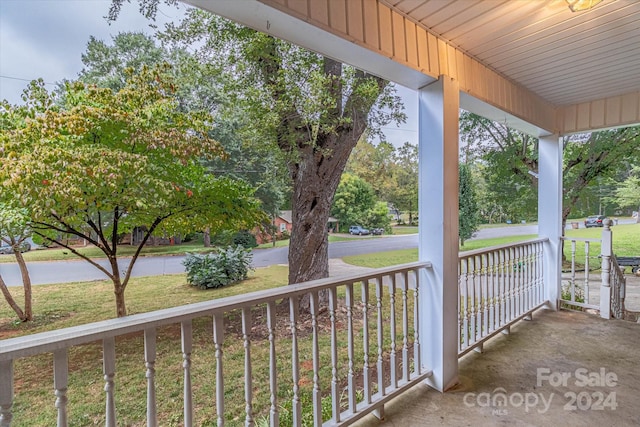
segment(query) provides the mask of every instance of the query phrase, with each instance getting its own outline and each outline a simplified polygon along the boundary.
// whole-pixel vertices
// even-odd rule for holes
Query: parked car
[[[13,254],[14,250],[12,246],[3,241],[2,241],[0,245],[0,254]],[[19,244],[19,248],[20,252],[27,252],[31,250],[31,245],[27,242],[23,242]]]
[[[369,230],[358,225],[351,225],[349,229],[349,234],[354,235],[366,235],[371,234]]]
[[[585,219],[584,224],[586,228],[593,227],[603,227],[603,222],[607,217],[603,215],[594,215],[587,217],[586,220]]]
[[[375,228],[371,230],[371,234],[374,235],[382,235],[384,232],[384,228]]]

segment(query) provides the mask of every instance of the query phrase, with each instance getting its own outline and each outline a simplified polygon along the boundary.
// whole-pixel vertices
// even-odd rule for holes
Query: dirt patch
[[[0,319],[0,340],[28,334],[29,331],[74,316],[75,312],[61,312],[55,311],[35,315],[32,321],[26,323],[14,318],[4,318]]]

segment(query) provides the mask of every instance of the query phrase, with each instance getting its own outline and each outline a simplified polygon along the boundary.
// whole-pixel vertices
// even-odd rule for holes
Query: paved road
[[[80,281],[102,280],[107,277],[96,268],[82,259],[72,261],[42,262],[33,262],[27,263],[33,285],[56,283],[64,283]],[[348,241],[336,242],[331,243],[329,247],[329,257],[333,259],[351,255],[363,254],[411,248],[418,247],[418,235],[413,235],[389,236],[382,238],[374,238],[366,236]],[[171,274],[185,272],[182,264],[183,256],[157,256],[139,258],[135,265],[132,276],[145,276]],[[479,231],[474,239],[492,238],[511,235],[520,235],[537,234],[537,225],[515,225],[507,227],[486,228]],[[287,263],[288,247],[254,250],[253,267],[259,267]],[[0,273],[8,286],[22,286],[21,277],[16,264],[1,263],[0,268]],[[129,265],[129,259],[121,259],[120,263],[122,272]],[[106,266],[106,260],[100,260],[99,263]]]

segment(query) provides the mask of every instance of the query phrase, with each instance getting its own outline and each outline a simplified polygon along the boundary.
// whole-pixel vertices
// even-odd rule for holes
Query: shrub
[[[241,230],[234,234],[231,242],[235,245],[240,245],[247,249],[253,248],[257,246],[257,242],[255,236],[250,233],[249,231],[245,230]]]
[[[183,262],[187,273],[187,279],[189,284],[204,289],[217,288],[247,279],[248,271],[251,269],[252,253],[239,245],[235,247],[231,246],[219,249],[215,252],[204,254],[188,254]]]

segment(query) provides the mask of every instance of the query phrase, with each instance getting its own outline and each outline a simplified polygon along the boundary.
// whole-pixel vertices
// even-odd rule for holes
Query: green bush
[[[257,246],[257,242],[255,236],[250,233],[249,231],[245,230],[241,230],[234,234],[231,242],[235,245],[240,245],[247,249],[253,248]]]
[[[188,254],[183,262],[187,273],[187,279],[189,284],[204,289],[217,288],[241,281],[247,278],[248,272],[251,268],[252,252],[239,245],[235,247],[230,246],[207,254]]]

